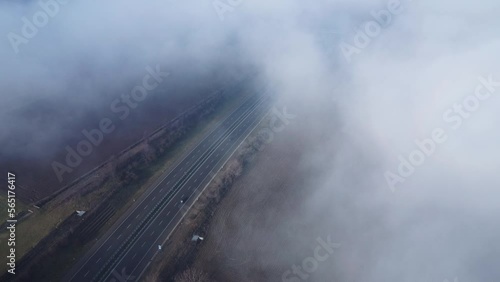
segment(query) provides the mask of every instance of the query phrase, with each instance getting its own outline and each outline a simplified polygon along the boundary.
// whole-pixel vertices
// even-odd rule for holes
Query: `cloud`
[[[373,19],[371,12],[383,9],[389,1],[243,1],[221,20],[210,1],[73,1],[69,3],[15,55],[6,37],[0,44],[0,80],[2,105],[0,128],[3,154],[11,156],[18,146],[36,154],[46,147],[56,150],[65,136],[72,135],[71,128],[90,115],[98,116],[121,91],[126,91],[147,65],[164,64],[173,74],[178,90],[191,83],[193,77],[211,78],[214,72],[225,74],[216,77],[228,77],[238,63],[256,66],[275,87],[282,100],[306,125],[301,133],[309,144],[299,165],[316,169],[320,175],[300,175],[314,188],[303,207],[303,218],[289,218],[290,223],[304,221],[327,230],[342,246],[342,252],[335,256],[335,266],[314,273],[320,282],[335,277],[360,281],[442,281],[448,277],[459,277],[460,281],[490,281],[499,276],[496,242],[500,231],[496,226],[498,219],[498,146],[500,139],[498,132],[500,95],[492,97],[456,131],[449,131],[449,140],[436,151],[395,194],[390,192],[384,179],[383,172],[398,165],[398,156],[414,149],[414,140],[428,137],[434,128],[444,126],[442,115],[450,106],[474,92],[478,77],[491,74],[499,80],[498,2],[491,0],[477,2],[435,1],[400,1],[407,7],[349,63],[339,48],[342,41],[351,41],[362,24]],[[2,34],[22,29],[21,17],[37,12],[37,2],[3,2],[0,7],[0,23]],[[299,237],[307,244],[320,235],[304,232]],[[41,117],[36,110],[54,111],[58,115]],[[12,132],[23,142],[12,142]]]

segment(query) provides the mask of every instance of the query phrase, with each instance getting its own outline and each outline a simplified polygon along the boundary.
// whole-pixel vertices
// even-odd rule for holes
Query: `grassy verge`
[[[196,256],[199,246],[198,244],[191,241],[191,236],[196,233],[202,235],[206,234],[213,216],[219,204],[237,179],[246,172],[246,169],[262,146],[264,141],[259,136],[259,130],[266,126],[269,122],[269,116],[266,116],[252,131],[243,143],[227,161],[214,179],[202,193],[198,199],[192,206],[173,233],[171,235],[164,248],[170,250],[155,258],[147,272],[142,278],[144,282],[165,281],[174,281],[173,277],[178,276],[190,266]],[[186,281],[181,279],[178,281]]]
[[[101,237],[134,203],[133,199],[137,199],[180,158],[191,149],[209,132],[214,128],[216,124],[235,108],[246,95],[234,95],[228,97],[215,112],[211,113],[190,130],[164,154],[148,166],[142,169],[138,178],[124,187],[117,190],[108,203],[115,208],[116,212],[98,232],[96,238]],[[104,197],[109,188],[117,184],[111,179],[106,182],[102,188],[85,196],[49,210],[44,208],[38,210],[27,220],[20,225],[17,233],[19,238],[18,257],[25,253],[59,224],[77,209],[84,209],[90,205],[89,203],[99,197]],[[63,273],[70,268],[80,256],[94,244],[94,239],[83,245],[75,243],[70,243],[58,250],[57,254],[44,261],[42,265],[36,267],[33,274],[37,281],[54,281],[62,278]],[[6,250],[6,246],[0,246],[0,252]],[[57,274],[53,274],[55,269],[59,270]],[[6,269],[2,263],[2,272]]]

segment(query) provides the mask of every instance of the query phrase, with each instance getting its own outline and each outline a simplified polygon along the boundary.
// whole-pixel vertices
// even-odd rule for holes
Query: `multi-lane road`
[[[113,227],[109,232],[98,241],[70,271],[65,277],[63,281],[139,281],[155,256],[159,252],[169,252],[168,248],[158,249],[159,245],[163,246],[171,233],[179,223],[190,206],[245,138],[262,118],[269,108],[268,96],[264,94],[257,94],[251,96],[229,115],[172,169],[158,180]],[[182,198],[188,200],[181,203]]]

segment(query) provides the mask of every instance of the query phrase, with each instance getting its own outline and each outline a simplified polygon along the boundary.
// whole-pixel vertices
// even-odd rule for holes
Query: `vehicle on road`
[[[183,196],[181,199],[180,203],[183,204],[188,200],[188,196]]]

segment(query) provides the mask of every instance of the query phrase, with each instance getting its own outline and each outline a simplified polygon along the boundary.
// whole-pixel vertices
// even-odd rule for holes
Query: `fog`
[[[137,1],[71,1],[27,43],[20,45],[16,55],[6,36],[0,44],[0,80],[2,104],[0,134],[3,155],[11,158],[20,152],[36,155],[57,150],[71,127],[77,125],[91,113],[100,118],[117,92],[129,90],[143,74],[145,66],[159,64],[172,74],[171,82],[187,86],[193,77],[225,81],[235,69],[252,65],[275,87],[280,98],[306,124],[309,143],[299,166],[317,169],[317,175],[303,175],[311,190],[300,208],[304,218],[281,219],[292,222],[303,220],[318,227],[320,235],[305,231],[297,236],[304,239],[285,247],[301,249],[314,243],[317,236],[328,234],[342,246],[334,261],[319,266],[312,279],[316,281],[441,281],[457,277],[461,281],[491,281],[500,276],[499,265],[500,208],[498,204],[499,133],[495,125],[499,123],[500,89],[499,20],[500,4],[495,1],[401,1],[401,14],[391,14],[391,20],[361,48],[355,45],[356,35],[374,18],[371,12],[386,9],[390,1],[235,1],[230,9],[218,12],[210,1]],[[4,34],[13,31],[18,33],[22,25],[20,18],[37,10],[37,3],[0,3],[0,25]],[[19,109],[35,101],[49,102],[64,117],[50,120],[27,118],[27,114]],[[408,160],[420,143],[433,138],[445,141],[436,142],[405,177],[396,177],[402,159]],[[456,106],[475,93],[479,86],[484,97],[474,109],[463,114],[456,113]],[[13,132],[31,140],[22,147],[10,137]],[[292,261],[299,263],[310,254],[296,251]],[[347,53],[345,43],[356,47],[356,53]],[[488,87],[483,83],[489,79],[493,81]]]
[[[140,139],[216,90],[226,86],[241,78],[248,68],[236,49],[237,42],[231,42],[231,29],[223,26],[209,4],[200,7],[168,1],[151,1],[146,4],[139,4],[133,1],[112,1],[104,3],[97,1],[58,1],[5,1],[0,4],[0,28],[4,38],[0,43],[0,79],[2,106],[0,113],[0,161],[2,168],[23,172],[18,184],[35,194],[32,199],[36,200],[54,191]],[[117,128],[71,172],[58,179],[51,165],[55,162],[63,163],[67,152],[64,148],[68,146],[74,149],[80,141],[85,139],[81,131],[99,127],[99,120],[110,117]],[[147,94],[146,98],[131,110],[130,116],[121,121],[112,109],[113,101],[129,94],[134,87],[141,84],[148,67],[170,75]]]
[[[310,181],[305,188],[314,191],[301,209],[305,221],[313,222],[321,232],[300,236],[301,242],[294,242],[289,248],[314,247],[316,236],[330,235],[334,241],[342,245],[333,262],[321,263],[311,279],[318,281],[446,281],[491,281],[500,276],[497,268],[499,255],[497,239],[500,230],[496,226],[500,210],[496,201],[499,179],[495,172],[499,165],[497,144],[500,139],[494,125],[498,123],[498,89],[463,116],[449,112],[457,104],[464,104],[467,97],[475,94],[483,76],[499,82],[497,49],[499,45],[495,14],[499,9],[498,4],[486,1],[480,5],[442,1],[438,3],[419,1],[415,3],[403,2],[406,11],[392,18],[393,22],[348,62],[340,49],[341,41],[352,45],[357,31],[344,32],[334,44],[336,48],[326,59],[321,48],[312,51],[306,42],[307,35],[297,35],[291,58],[282,66],[272,66],[283,81],[291,80],[285,92],[303,96],[294,98],[313,109],[316,120],[309,125],[323,132],[312,134],[308,157],[301,161],[301,166],[311,166],[323,172],[323,176]],[[407,160],[412,152],[419,148],[415,142],[432,138],[435,129],[441,129],[446,137],[412,173],[391,187],[385,177],[387,170],[397,174],[400,155]],[[382,10],[386,3],[382,2],[375,8],[362,4],[354,8],[352,22],[366,23],[372,9]],[[331,96],[334,102],[329,109],[315,105],[314,100],[323,101],[324,93]],[[342,72],[342,81],[332,77],[327,62],[332,62],[333,71]],[[329,126],[328,112],[331,118],[340,118],[341,128]],[[299,265],[312,251],[307,251],[291,261]],[[290,70],[291,60],[301,66],[298,74]],[[331,139],[316,138],[328,133]],[[351,30],[344,26],[338,30]],[[338,87],[329,83],[339,83]]]

